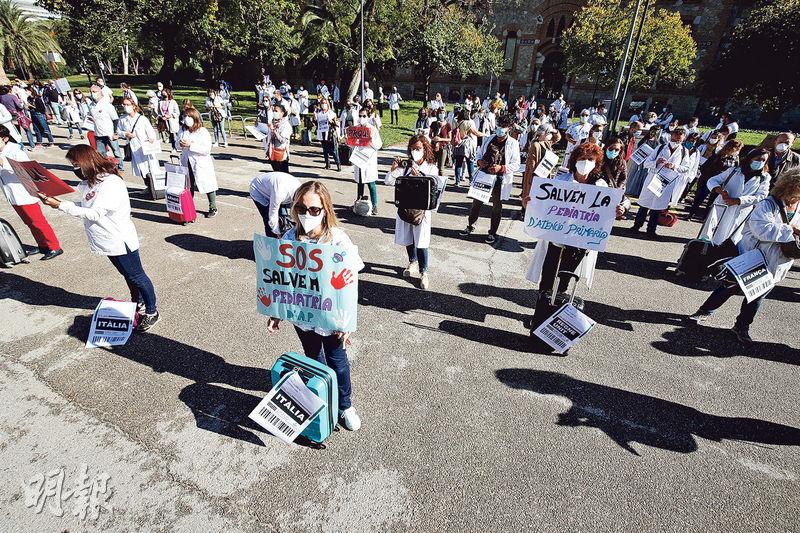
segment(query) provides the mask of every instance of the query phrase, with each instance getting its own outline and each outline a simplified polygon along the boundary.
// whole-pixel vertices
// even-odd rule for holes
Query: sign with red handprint
[[[262,314],[286,320],[298,325],[334,331],[352,332],[356,330],[358,273],[363,267],[357,248],[351,244],[345,246],[316,244],[270,238],[255,234],[254,239],[254,252],[256,260],[257,276],[256,298],[258,311]]]

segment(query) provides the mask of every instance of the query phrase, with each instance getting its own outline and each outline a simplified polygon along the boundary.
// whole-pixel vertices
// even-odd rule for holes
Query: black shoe
[[[695,322],[699,324],[705,321],[710,317],[712,313],[700,309],[688,317],[687,319]]]
[[[474,227],[472,225],[468,225],[465,229],[459,232],[460,237],[461,236],[468,236],[474,231]]]
[[[496,235],[489,233],[485,239],[485,242],[489,244],[494,244],[496,241]]]
[[[52,259],[62,254],[63,254],[63,249],[58,248],[60,249],[56,250],[50,250],[45,253],[44,254],[41,258],[40,260],[44,261]]]
[[[29,248],[26,252],[28,256],[30,256],[40,254],[42,253],[41,249],[38,247],[32,247],[34,248]]]
[[[137,331],[147,331],[150,329],[160,321],[160,316],[158,312],[151,315],[147,314],[141,315],[140,320],[137,326]]]
[[[340,165],[337,165],[337,172],[341,172],[341,170],[342,170]]]
[[[205,218],[212,218],[216,216],[217,216],[218,210],[216,209],[211,209],[205,214]]]
[[[330,170],[330,165],[328,164],[326,164],[325,167],[326,170]]]
[[[743,329],[736,326],[733,326],[732,330],[736,336],[739,341],[744,344],[752,344],[753,340],[749,334],[749,332],[747,329]]]
[[[636,224],[629,229],[633,232],[638,232],[640,231],[642,226],[640,225],[636,225]]]
[[[651,231],[649,229],[646,233],[647,237],[651,239],[653,239],[657,238],[657,235],[655,231]]]

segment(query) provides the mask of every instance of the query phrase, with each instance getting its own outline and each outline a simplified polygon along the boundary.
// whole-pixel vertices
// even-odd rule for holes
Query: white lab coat
[[[403,246],[407,246],[412,244],[419,249],[427,249],[430,245],[432,213],[438,210],[438,204],[434,210],[426,210],[421,223],[415,226],[401,219],[398,214],[395,223],[395,244]],[[447,178],[438,175],[438,168],[434,163],[423,162],[420,166],[415,163],[413,165],[421,175],[434,176],[437,178],[439,191],[443,191],[446,184]],[[386,185],[393,186],[398,178],[404,174],[405,169],[398,167],[396,170],[388,172],[385,177],[385,181]],[[439,202],[441,202],[442,193],[439,197]]]
[[[309,94],[307,90],[304,89],[297,92],[297,98],[300,108],[300,114],[304,114],[308,112],[309,106]]]
[[[756,205],[746,224],[739,246],[746,251],[758,248],[764,252],[768,269],[773,276],[775,283],[782,281],[792,267],[794,261],[784,256],[780,249],[780,243],[790,242],[795,238],[792,231],[792,227],[800,227],[800,216],[795,215],[789,224],[783,223],[779,208],[773,197],[769,197]]]
[[[717,196],[710,209],[700,234],[700,238],[711,242],[718,246],[730,236],[735,244],[741,239],[743,228],[739,228],[756,204],[768,196],[771,178],[768,173],[756,175],[745,181],[745,177],[740,168],[737,167],[734,171],[728,170],[710,178],[707,183],[709,191],[723,185],[731,198],[737,198],[741,201],[740,205],[726,206],[721,196]]]
[[[338,137],[334,123],[336,120],[336,116],[335,112],[328,108],[328,112],[320,111],[315,112],[315,118],[317,125],[316,139],[319,141],[324,141]],[[327,124],[327,129],[324,128],[320,129],[320,124]]]
[[[402,98],[399,93],[391,92],[388,97],[389,107],[390,110],[399,110],[399,103]]]
[[[0,125],[5,126],[9,131],[10,137],[17,143],[21,142],[21,136],[15,125],[12,123],[13,118],[11,114],[5,106],[0,104]]]
[[[379,133],[376,127],[371,124],[367,124],[370,130],[371,136],[370,146],[374,151],[368,161],[364,172],[361,172],[357,166],[353,165],[354,173],[354,180],[358,183],[369,183],[377,181],[378,177],[378,151],[382,146],[382,141]],[[354,147],[353,152],[364,150],[360,147]]]
[[[198,192],[205,193],[215,192],[218,187],[213,160],[211,156],[212,138],[208,130],[203,126],[192,132],[182,127],[176,137],[176,149],[181,149],[180,161],[182,166],[191,167]],[[180,139],[186,139],[192,144],[188,147],[180,147]]]
[[[673,188],[671,199],[671,205],[675,205],[679,203],[685,189],[694,179],[697,175],[699,166],[699,152],[690,152],[688,158],[688,170],[677,177],[677,182]]]
[[[662,145],[651,154],[642,164],[648,173],[644,181],[638,202],[640,206],[656,210],[666,210],[673,201],[673,193],[675,189],[683,180],[680,175],[689,172],[691,162],[689,152],[684,146],[678,146],[671,154],[669,145]],[[675,166],[671,170],[679,175],[664,188],[660,197],[656,196],[648,187],[661,167],[656,167],[656,161],[660,158],[664,158]]]
[[[137,113],[133,118],[127,115],[121,118],[118,123],[117,134],[120,138],[126,138],[124,134],[128,132],[134,133],[136,139],[141,143],[152,143],[160,139],[148,119],[142,115]],[[131,149],[132,165],[135,176],[144,177],[149,173],[154,178],[160,171],[159,161],[155,155],[149,154],[144,154],[140,145],[136,150]]]
[[[592,126],[589,122],[583,123],[578,122],[569,127],[566,131],[566,134],[574,138],[578,142],[572,143],[567,139],[567,144],[563,161],[563,165],[566,169],[571,153],[577,145],[585,141],[588,137]]]
[[[509,134],[505,143],[505,163],[506,171],[503,177],[503,182],[501,192],[501,200],[506,201],[510,199],[511,194],[513,187],[513,180],[514,174],[518,171],[520,164],[520,146],[518,141],[511,136]],[[495,137],[494,133],[493,135],[485,137],[477,155],[477,159],[481,159],[488,145]],[[481,169],[475,172],[483,172]]]
[[[169,100],[162,100],[159,104],[158,111],[159,117],[166,121],[168,133],[177,133],[180,128],[179,120],[180,110],[177,102],[173,99]]]
[[[38,203],[39,199],[31,195],[18,179],[13,170],[8,160],[12,160],[24,162],[30,160],[25,151],[16,144],[9,141],[0,153],[0,156],[6,158],[5,164],[0,167],[0,184],[2,184],[3,192],[11,205],[29,205]]]
[[[538,287],[541,280],[544,263],[550,243],[550,241],[538,240],[525,278]],[[576,271],[581,280],[586,284],[587,288],[591,289],[598,255],[598,252],[594,250],[589,250],[582,260]],[[558,180],[576,182],[572,173],[566,173],[559,174],[553,179]],[[593,184],[602,187],[608,187],[608,183],[601,179]],[[544,286],[543,290],[548,290],[552,288]],[[553,243],[555,246],[564,247],[560,244]]]

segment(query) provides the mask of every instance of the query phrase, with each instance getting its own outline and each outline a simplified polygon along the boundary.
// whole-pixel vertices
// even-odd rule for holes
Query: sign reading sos
[[[309,251],[303,246],[294,247],[293,243],[285,243],[280,245],[279,249],[282,259],[275,262],[280,268],[296,268],[299,270],[308,270],[308,272],[319,272],[323,267],[322,254],[322,250],[318,248],[314,248]]]

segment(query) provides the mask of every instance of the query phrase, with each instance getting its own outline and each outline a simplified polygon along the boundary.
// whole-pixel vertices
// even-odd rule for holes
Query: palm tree
[[[25,14],[10,0],[0,0],[0,84],[8,84],[9,80],[5,70],[6,66],[13,69],[18,66],[27,74],[30,66],[45,62],[44,54],[50,51],[60,52],[60,48],[47,22],[34,19],[30,16]]]

